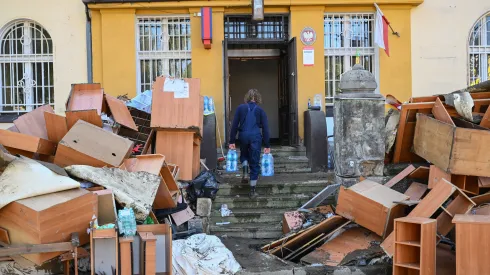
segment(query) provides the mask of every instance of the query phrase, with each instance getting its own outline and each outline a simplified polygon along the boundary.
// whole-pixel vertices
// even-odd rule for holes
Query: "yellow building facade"
[[[201,82],[201,94],[213,97],[220,130],[224,133],[239,97],[251,87],[253,82],[262,79],[259,85],[265,101],[278,103],[270,107],[272,111],[294,105],[295,111],[278,111],[272,117],[272,124],[279,124],[276,138],[295,132],[299,135],[298,142],[302,139],[304,130],[303,115],[309,104],[320,103],[323,111],[329,112],[333,97],[338,90],[340,76],[358,61],[375,74],[379,83],[378,91],[385,95],[390,93],[402,101],[408,100],[412,93],[411,10],[424,0],[382,0],[376,1],[400,37],[389,34],[390,58],[375,45],[373,35],[375,19],[374,0],[265,0],[264,8],[265,20],[261,23],[250,22],[252,0],[170,1],[153,1],[125,3],[111,3],[87,0],[91,15],[93,81],[101,83],[107,93],[114,95],[126,94],[130,97],[151,88],[151,79],[158,75],[200,78]],[[212,49],[205,49],[201,37],[201,7],[212,7]],[[300,38],[304,28],[312,29],[316,35],[313,45],[305,45]],[[294,76],[295,92],[280,92],[283,86],[287,86],[291,71]],[[279,58],[286,54],[290,60],[295,59],[295,68],[284,68],[284,63]],[[297,38],[295,42],[294,53],[286,53],[293,38]],[[286,131],[289,124],[283,120],[298,120]],[[279,36],[283,39],[270,44],[270,39]],[[264,95],[264,90],[273,90],[272,94]],[[243,42],[229,43],[242,38]],[[289,95],[289,101],[280,95]]]

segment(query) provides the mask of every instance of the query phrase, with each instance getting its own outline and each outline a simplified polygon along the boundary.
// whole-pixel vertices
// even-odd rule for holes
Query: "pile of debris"
[[[325,198],[336,193],[335,187],[330,186],[297,211],[284,214],[283,226],[285,237],[262,247],[262,251],[280,258],[308,265],[343,266],[364,266],[384,264],[393,264],[393,274],[490,274],[490,264],[484,255],[490,252],[486,241],[490,235],[490,151],[485,150],[490,142],[490,81],[445,95],[410,99],[409,103],[397,104],[387,119],[387,162],[393,161],[399,168],[398,174],[385,182],[377,182],[373,179],[360,178],[358,183],[348,188],[340,185],[335,204],[318,212],[323,214],[323,220],[314,222],[305,213],[313,213],[314,209],[304,210],[320,205]]]
[[[203,268],[221,270],[223,274],[235,274],[240,268],[229,251],[217,239],[207,235],[212,201],[219,187],[214,175],[208,171],[200,172],[200,144],[203,119],[203,98],[200,94],[200,83],[198,79],[173,79],[158,77],[154,84],[152,93],[146,93],[126,102],[106,94],[99,84],[74,84],[67,102],[65,116],[55,114],[51,106],[45,105],[21,116],[14,121],[14,126],[7,130],[0,130],[0,248],[0,274],[21,274],[47,264],[48,275],[62,269],[68,275],[72,266],[76,274],[80,271],[90,271],[94,274],[189,274]],[[210,263],[190,263],[181,256],[172,256],[172,241],[178,251],[194,251],[195,257],[215,253],[221,260]],[[191,240],[178,242],[176,239],[199,233]],[[195,245],[206,243],[206,248],[195,249]],[[187,192],[191,192],[192,204],[187,202]],[[186,191],[179,181],[188,181]],[[210,184],[200,184],[203,178]],[[197,203],[197,217],[194,212]],[[66,263],[62,268],[60,262]]]

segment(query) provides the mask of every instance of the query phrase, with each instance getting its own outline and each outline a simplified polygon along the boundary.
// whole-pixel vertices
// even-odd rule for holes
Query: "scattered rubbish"
[[[231,222],[216,222],[216,225],[227,225],[231,224]]]
[[[193,181],[187,182],[189,185],[187,195],[188,193],[188,198],[191,203],[196,203],[198,198],[209,198],[213,200],[215,199],[219,190],[219,183],[216,178],[213,172],[209,171],[202,171]]]
[[[228,207],[226,204],[222,204],[220,209],[221,217],[227,217],[231,215],[232,213],[232,212]]]
[[[120,209],[118,212],[118,224],[119,232],[125,236],[135,236],[136,234],[136,219],[133,211],[132,208],[123,208],[125,209]]]

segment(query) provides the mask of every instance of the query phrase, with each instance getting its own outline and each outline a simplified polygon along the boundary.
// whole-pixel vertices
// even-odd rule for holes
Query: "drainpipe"
[[[88,83],[93,83],[93,79],[92,60],[92,40],[91,23],[91,18],[89,10],[87,3],[85,3],[86,25],[86,39],[87,59],[87,77]]]

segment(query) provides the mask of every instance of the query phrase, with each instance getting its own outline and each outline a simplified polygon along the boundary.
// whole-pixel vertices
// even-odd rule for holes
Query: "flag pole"
[[[389,21],[387,21],[386,18],[385,18],[383,13],[381,11],[382,16],[383,14],[383,19],[386,20],[386,24],[387,23],[392,32],[392,35],[397,35],[395,36],[400,37],[400,34],[393,29]],[[381,10],[377,4],[375,2],[374,5],[376,8],[376,10],[377,8],[380,12]]]

